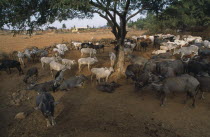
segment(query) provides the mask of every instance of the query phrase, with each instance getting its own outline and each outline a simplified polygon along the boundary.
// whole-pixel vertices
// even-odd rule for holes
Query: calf
[[[36,76],[37,79],[38,75],[38,69],[35,67],[33,67],[29,69],[26,74],[23,80],[26,84],[28,83],[28,79],[33,76]]]
[[[40,59],[41,57],[45,57],[50,53],[46,50],[41,49],[35,48],[37,49],[33,49],[31,52],[31,54],[34,54],[31,56],[35,56],[32,58],[36,59],[34,58]]]
[[[79,76],[70,77],[69,79],[63,81],[60,86],[59,89],[62,90],[66,90],[67,91],[73,88],[77,87],[81,87],[87,79],[88,78],[83,75],[79,75]]]
[[[84,48],[82,49],[81,50],[81,56],[82,58],[83,54],[90,54],[90,56],[91,58],[91,55],[95,55],[96,54],[96,50],[92,48]]]
[[[57,44],[56,47],[62,51],[65,51],[63,52],[68,51],[68,49],[66,45],[67,44]]]
[[[49,64],[53,61],[57,61],[62,60],[61,57],[43,57],[40,59],[42,66],[43,70],[45,65],[45,64]]]
[[[104,47],[106,46],[102,45],[94,45],[94,49],[100,52],[100,48],[101,50],[102,48],[104,53]]]
[[[82,49],[81,48],[81,44],[83,43],[77,42],[72,42],[72,43],[76,50]]]
[[[47,127],[54,126],[56,123],[54,118],[54,114],[55,102],[54,97],[49,93],[44,92],[40,94],[36,97],[36,107],[41,111],[43,115],[46,119],[47,123]]]
[[[52,76],[53,78],[54,74],[53,76],[53,70],[58,71],[63,70],[66,71],[64,70],[69,69],[70,71],[71,67],[69,66],[60,64],[60,63],[53,61],[51,62],[50,63],[50,68]]]
[[[23,74],[23,70],[22,70],[20,62],[19,62],[15,60],[4,60],[0,62],[0,70],[3,70],[7,72],[7,74],[9,69],[9,74],[11,74],[11,72],[10,68],[17,68],[19,72],[19,76],[21,74]]]
[[[140,43],[141,47],[145,52],[148,46],[148,43],[143,41],[141,42]]]
[[[59,81],[53,80],[50,81],[38,84],[32,85],[31,85],[26,89],[29,90],[34,90],[38,92],[39,93],[44,92],[48,92],[52,91],[55,92],[59,86]]]
[[[88,65],[88,69],[90,70],[90,65],[94,64],[94,63],[98,62],[98,60],[95,56],[94,58],[89,57],[87,58],[82,58],[78,59],[79,71],[80,73],[81,69],[81,65],[84,65],[82,64],[87,65]]]
[[[90,42],[86,43],[82,43],[81,45],[81,49],[84,48],[94,48],[94,45]]]
[[[57,81],[59,85],[63,82],[64,78],[64,74],[65,70],[61,70],[57,72],[55,76],[55,81]]]
[[[121,85],[115,82],[110,82],[112,83],[103,83],[96,86],[96,90],[97,89],[103,92],[113,93],[115,89],[119,87]]]
[[[70,67],[75,64],[76,64],[75,60],[63,59],[62,60],[62,64],[65,65],[70,66]]]
[[[183,47],[179,49],[175,49],[173,55],[181,53],[181,58],[183,58],[183,56],[187,55],[191,55],[193,52],[194,55],[198,55],[198,47],[194,45],[192,45],[188,47]]]
[[[100,84],[100,79],[105,78],[106,78],[106,82],[107,82],[109,77],[114,70],[112,67],[108,68],[104,67],[106,68],[92,68],[91,71],[92,73],[91,78],[91,82],[92,80],[93,75],[96,75],[96,78]]]
[[[54,48],[53,51],[57,53],[55,53],[56,56],[60,55],[58,56],[64,56],[65,52],[63,50],[56,48]]]

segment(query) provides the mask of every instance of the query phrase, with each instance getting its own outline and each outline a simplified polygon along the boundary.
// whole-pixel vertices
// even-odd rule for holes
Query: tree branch
[[[128,12],[128,9],[130,5],[130,0],[127,0],[124,12],[124,15],[125,17]]]
[[[126,20],[127,21],[129,21],[132,17],[136,16],[136,15],[144,10],[144,8],[140,9],[135,13],[129,16]]]
[[[100,1],[99,4],[96,3],[92,1],[90,1],[90,4],[95,7],[105,12],[106,12],[106,13],[110,18],[111,20],[117,28],[119,31],[120,27],[117,22],[115,18],[114,20],[114,18],[107,8],[105,7],[101,4],[100,5]],[[99,0],[97,0],[97,1],[98,1]]]
[[[115,0],[114,5],[114,11],[118,11],[116,10],[117,6],[117,2]],[[114,19],[116,20],[116,12],[113,12]]]
[[[108,18],[108,16],[102,14],[101,12],[95,10],[92,12],[99,14],[99,16],[100,16],[105,19],[110,23],[112,23],[109,25],[113,25],[112,21]]]
[[[105,19],[106,19],[109,24],[110,25],[112,29],[112,33],[113,33],[116,39],[118,39],[118,35],[117,34],[118,32],[116,27],[113,23],[109,18],[107,15],[104,15],[100,12],[95,10],[95,11],[92,12],[100,14],[98,15],[100,16]]]
[[[117,1],[114,1],[114,8],[111,8],[110,6],[110,2],[108,3],[107,1],[107,7],[106,5],[107,10],[109,10],[115,13],[119,16],[121,17],[123,15],[121,13],[117,11],[116,7],[117,5]],[[105,2],[101,2],[104,4],[105,4]],[[98,0],[96,1],[100,3]]]

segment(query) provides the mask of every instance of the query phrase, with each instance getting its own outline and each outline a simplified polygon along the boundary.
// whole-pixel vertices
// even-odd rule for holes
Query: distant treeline
[[[180,0],[176,1],[176,0],[175,1],[166,7],[165,7],[161,10],[157,10],[156,12],[152,11],[148,11],[145,18],[140,18],[135,22],[130,22],[128,23],[128,27],[136,28],[141,29],[145,29],[149,30],[149,32],[153,33],[172,32],[170,31],[177,32],[201,32],[206,31],[209,27],[210,29],[210,0]]]

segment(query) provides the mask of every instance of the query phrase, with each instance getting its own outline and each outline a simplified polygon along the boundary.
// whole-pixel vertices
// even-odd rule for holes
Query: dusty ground
[[[123,85],[112,94],[100,92],[95,89],[95,83],[88,82],[84,88],[73,89],[72,91],[66,92],[59,91],[55,93],[52,93],[56,100],[62,102],[56,106],[56,119],[57,125],[51,128],[47,128],[45,119],[40,112],[33,109],[35,103],[36,91],[25,91],[26,85],[22,82],[23,76],[19,76],[17,70],[13,69],[12,74],[8,75],[4,72],[0,72],[0,137],[8,136],[13,137],[209,137],[210,135],[210,98],[208,94],[206,94],[206,100],[197,100],[197,106],[194,110],[190,107],[191,101],[187,105],[182,104],[185,95],[183,94],[172,96],[168,98],[166,107],[160,107],[159,104],[160,103],[155,94],[150,88],[146,89],[140,93],[134,91],[134,87],[131,81],[127,81],[123,79],[118,82]],[[65,41],[74,40],[88,40],[94,35],[97,39],[104,38],[112,38],[113,36],[108,32],[98,32],[96,33],[70,34],[54,34],[36,35],[31,38],[27,38],[23,35],[15,37],[2,35],[0,37],[1,50],[8,52],[15,50],[21,50],[28,46],[35,46],[42,47],[61,42],[64,38]],[[43,82],[52,79],[48,67],[45,70],[41,69],[41,65],[39,62],[34,64],[30,63],[27,63],[27,68],[24,68],[24,73],[29,68],[36,65],[39,69],[39,77],[38,82]],[[106,47],[105,52],[97,55],[99,63],[93,66],[96,67],[109,66],[108,52],[112,50],[112,47]],[[74,59],[78,59],[80,56],[79,51],[74,50],[68,53],[67,58]],[[78,74],[77,65],[72,70],[65,72],[65,78]],[[27,117],[22,120],[15,120],[14,117],[19,112],[23,112],[27,113]],[[145,53],[136,52],[134,53],[148,57],[152,49]],[[89,77],[90,73],[85,66],[82,73]],[[140,36],[142,32],[138,32]],[[18,102],[16,98],[20,99]]]

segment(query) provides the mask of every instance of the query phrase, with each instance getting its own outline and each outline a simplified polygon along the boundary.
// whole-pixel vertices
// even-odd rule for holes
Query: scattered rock
[[[10,103],[11,105],[15,105],[15,104],[14,100],[11,100]]]
[[[24,95],[28,94],[27,93],[27,91],[25,90],[21,90],[21,94]]]
[[[20,113],[16,114],[15,119],[25,119],[26,118],[26,114],[23,112],[18,112]]]
[[[15,98],[16,97],[16,93],[14,93],[16,92],[12,93],[12,97]]]
[[[24,101],[28,100],[27,91],[25,90],[17,90],[17,91],[12,93],[11,98],[12,101],[10,103],[11,105],[15,105],[18,106]]]
[[[16,98],[15,103],[20,103],[20,99],[17,99]]]
[[[160,123],[157,125],[161,127],[164,128],[164,124],[163,123]]]
[[[19,97],[20,100],[24,100],[24,95],[21,94]]]

